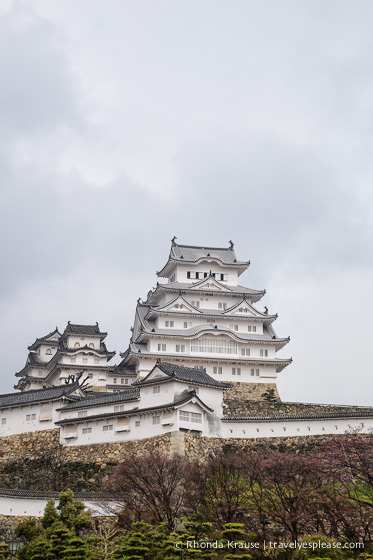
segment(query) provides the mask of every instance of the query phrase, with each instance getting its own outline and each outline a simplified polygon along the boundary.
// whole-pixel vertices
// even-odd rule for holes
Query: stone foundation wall
[[[0,514],[0,543],[4,543],[4,542],[8,543],[15,538],[14,532],[19,523],[28,518],[21,516],[5,516]]]
[[[254,401],[248,398],[238,400],[230,397],[232,396],[228,393],[223,402],[228,406],[224,411],[224,415],[256,415],[260,416],[288,414],[325,413],[337,412],[348,413],[370,411],[373,409],[369,407],[349,406],[327,405],[302,403],[270,402],[263,400]]]
[[[69,447],[62,446],[59,442],[59,429],[33,432],[0,438],[0,487],[34,491],[38,490],[59,491],[68,487],[75,491],[97,491],[108,479],[116,465],[122,461],[129,454],[141,455],[156,451],[162,454],[170,454],[171,433],[167,433],[157,437],[129,442],[120,442]],[[173,446],[180,450],[180,442],[174,442]]]
[[[241,399],[253,401],[262,400],[262,395],[269,389],[273,389],[275,397],[280,401],[280,397],[277,388],[276,383],[256,383],[236,382],[232,382],[232,388],[224,391],[224,402],[237,399]]]

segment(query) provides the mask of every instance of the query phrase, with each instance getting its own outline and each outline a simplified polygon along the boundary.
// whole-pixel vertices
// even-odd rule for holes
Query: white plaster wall
[[[27,405],[20,407],[14,407],[6,409],[1,409],[0,414],[0,436],[7,436],[11,435],[55,428],[54,422],[56,422],[59,418],[59,413],[55,410],[61,406],[61,401],[56,401],[51,403],[53,407],[52,420],[48,421],[39,421],[38,419],[40,414],[41,406],[40,404]],[[26,421],[26,414],[36,414],[36,420],[32,421]],[[2,418],[6,418],[6,424],[2,425]]]
[[[0,496],[0,514],[12,516],[30,516],[41,517],[47,504],[48,499],[23,498],[19,497],[14,498],[10,497],[4,497]],[[84,501],[86,508],[90,510],[93,516],[99,516],[104,515],[108,516],[115,515],[115,511],[118,511],[118,504],[112,503],[108,503],[107,505],[94,501]]]
[[[80,347],[87,345],[88,347],[91,342],[94,346],[92,347],[96,349],[96,350],[100,348],[100,341],[99,337],[87,336],[89,335],[81,336],[71,335],[67,337],[67,345],[69,349],[74,349],[75,343],[79,343]]]
[[[342,434],[351,428],[363,427],[363,432],[366,432],[373,427],[373,419],[326,419],[328,420],[290,421],[266,422],[251,423],[239,422],[222,422],[222,437],[253,438],[280,437],[333,434]]]
[[[215,261],[208,258],[197,265],[191,264],[178,264],[171,273],[176,275],[175,281],[182,283],[193,283],[202,280],[205,273],[209,274],[210,270],[217,275],[217,280],[220,281],[220,274],[224,274],[227,275],[227,280],[222,282],[229,285],[237,285],[238,281],[238,274],[236,269],[227,267],[222,267]],[[187,273],[188,271],[200,273],[200,279],[191,279],[187,278]]]
[[[116,431],[117,423],[117,419],[103,420],[103,419],[81,423],[77,424],[77,438],[66,439],[64,436],[64,428],[61,429],[61,443],[66,446],[88,445],[88,444],[125,441],[139,440],[160,435],[175,430],[174,424],[176,417],[174,412],[171,425],[153,424],[153,417],[156,413],[153,415],[136,415],[129,417],[129,431]],[[83,434],[83,428],[92,428],[92,432],[87,434]],[[112,425],[114,429],[104,431],[103,426]],[[140,420],[140,426],[138,427],[134,424]],[[162,412],[158,413],[162,416]]]

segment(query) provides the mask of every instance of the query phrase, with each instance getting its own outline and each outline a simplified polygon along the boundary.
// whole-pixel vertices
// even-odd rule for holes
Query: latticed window
[[[220,354],[237,354],[237,342],[226,339],[220,338],[201,338],[197,340],[193,340],[191,344],[191,351],[194,352],[219,353]]]

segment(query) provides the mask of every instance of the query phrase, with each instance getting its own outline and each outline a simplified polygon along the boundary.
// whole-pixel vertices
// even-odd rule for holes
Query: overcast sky
[[[0,241],[1,274],[0,293],[1,392],[12,391],[14,372],[23,368],[30,343],[56,328],[63,330],[67,322],[98,323],[109,333],[107,345],[118,352],[127,349],[137,297],[144,297],[157,280],[155,273],[166,263],[173,235],[182,244],[224,246],[233,238],[238,259],[252,261],[249,271],[242,276],[242,285],[268,290],[258,307],[280,315],[275,325],[278,336],[291,336],[291,343],[279,353],[279,358],[292,356],[295,362],[280,374],[279,389],[284,400],[373,405],[372,392],[373,185],[373,5],[371,1],[279,0],[131,0],[3,0],[0,5],[0,178],[1,200]]]

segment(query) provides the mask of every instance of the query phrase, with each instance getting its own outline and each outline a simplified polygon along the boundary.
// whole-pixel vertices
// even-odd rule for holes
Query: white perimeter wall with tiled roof
[[[361,427],[363,432],[373,429],[373,418],[367,418],[365,419],[327,419],[323,420],[317,419],[288,421],[290,420],[282,420],[267,422],[222,422],[221,433],[224,438],[234,437],[237,438],[252,438],[285,437],[331,434],[342,434],[352,428],[356,428]]]

